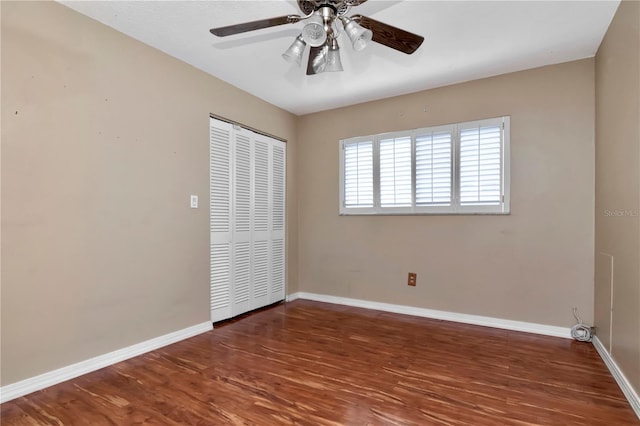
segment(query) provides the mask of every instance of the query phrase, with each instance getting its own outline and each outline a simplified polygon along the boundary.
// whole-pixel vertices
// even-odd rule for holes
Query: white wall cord
[[[592,342],[592,330],[590,326],[584,325],[582,319],[578,316],[576,306],[573,309],[573,314],[576,319],[579,322],[571,328],[571,336],[576,340],[584,342]]]

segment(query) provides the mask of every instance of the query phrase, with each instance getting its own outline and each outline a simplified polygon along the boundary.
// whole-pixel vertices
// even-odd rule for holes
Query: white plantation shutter
[[[285,176],[286,144],[243,128],[212,118],[210,124],[210,230],[211,238],[210,271],[211,321],[220,321],[283,299],[285,291]]]
[[[415,148],[416,178],[415,182],[416,200],[416,206],[450,206],[452,199],[452,165],[453,161],[452,142],[452,135],[450,131],[438,131],[440,132],[419,133],[415,139]]]
[[[380,195],[380,205],[383,207],[410,207],[412,204],[412,141],[411,136],[401,136],[401,137],[382,139],[379,143]]]
[[[344,184],[343,188],[344,194],[344,206],[350,208],[373,207],[374,203],[373,192],[373,141],[362,141],[345,144],[343,147],[344,154]]]
[[[466,126],[460,129],[459,135],[460,139],[459,158],[460,206],[500,205],[502,199],[502,123],[488,124],[479,123],[473,126]]]
[[[510,116],[399,132],[353,138],[340,141],[341,150],[340,165],[340,214],[508,214],[510,210],[509,162],[510,136]]]

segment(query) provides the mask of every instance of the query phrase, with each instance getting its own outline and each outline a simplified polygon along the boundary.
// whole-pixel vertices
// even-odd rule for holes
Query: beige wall
[[[577,306],[586,321],[593,322],[594,214],[594,86],[597,90],[597,144],[596,267],[596,279],[607,276],[599,251],[615,255],[614,356],[638,390],[640,373],[640,313],[638,216],[606,217],[605,210],[639,211],[638,91],[638,3],[623,3],[596,58],[596,78],[592,59],[521,72],[300,117],[296,117],[56,3],[1,2],[2,70],[2,201],[1,385],[5,385],[208,320],[208,112],[213,112],[288,139],[288,293],[304,291],[560,326],[572,326],[571,307]],[[492,117],[511,114],[511,216],[414,216],[342,217],[338,215],[338,140],[347,137]],[[602,286],[596,285],[596,321],[600,326],[604,299]],[[188,209],[188,194],[200,194],[201,209]],[[406,273],[418,272],[418,287],[406,286]]]
[[[525,71],[304,116],[299,121],[298,173],[299,179],[299,288],[303,291],[559,326],[570,326],[575,322],[570,309],[576,305],[586,321],[593,319],[594,157],[594,61],[588,59],[580,61]],[[511,115],[511,216],[338,216],[338,140],[348,137],[493,117]],[[418,273],[417,288],[406,286],[409,271]]]
[[[213,112],[288,139],[288,188],[289,284],[294,292],[297,260],[295,155],[296,117],[71,10],[57,3],[3,2],[1,27],[2,51],[2,350],[2,386],[209,320],[208,211],[208,113]],[[201,207],[196,210],[189,209],[189,194],[199,194]]]
[[[596,261],[595,304],[597,334],[635,389],[640,394],[640,3],[636,1],[622,1],[596,56],[596,195],[595,218],[596,239],[595,246]]]

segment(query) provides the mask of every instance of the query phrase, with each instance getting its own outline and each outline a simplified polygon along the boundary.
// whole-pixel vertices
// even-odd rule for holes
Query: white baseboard
[[[597,336],[594,336],[592,343],[619,386],[639,419],[640,419],[640,398],[638,394],[634,389],[615,361],[611,356]]]
[[[294,292],[296,293],[291,293],[293,294],[286,295],[285,300],[286,302],[290,302],[300,298],[300,292]]]
[[[0,387],[0,404],[22,396],[94,371],[177,342],[214,329],[211,322],[205,322],[124,348],[61,368],[5,386]]]
[[[571,329],[569,328],[517,321],[475,315],[465,314],[422,308],[356,299],[311,293],[303,292],[298,292],[288,295],[287,301],[292,301],[298,299],[304,299],[322,302],[338,304],[383,311],[429,318],[482,326],[525,332],[556,337],[571,338]]]

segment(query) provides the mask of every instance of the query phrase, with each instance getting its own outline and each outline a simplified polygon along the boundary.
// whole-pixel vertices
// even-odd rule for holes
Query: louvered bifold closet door
[[[271,235],[270,243],[271,261],[271,303],[283,300],[285,296],[285,269],[286,265],[285,256],[285,238],[286,178],[286,144],[276,140],[271,140],[271,147],[272,170],[271,179],[272,196],[271,211],[271,227],[270,231]]]
[[[285,186],[286,144],[276,140],[215,119],[211,119],[211,183],[211,315],[213,321],[220,321],[284,299],[285,293]]]
[[[245,129],[235,128],[233,133],[234,139],[232,144],[234,149],[233,163],[234,167],[233,198],[233,236],[233,282],[232,315],[235,316],[248,311],[252,308],[251,298],[252,288],[252,215],[254,202],[252,195],[253,172],[252,168],[253,146],[252,139],[253,133]]]
[[[271,261],[270,250],[270,229],[271,223],[270,212],[271,208],[270,179],[271,168],[270,161],[270,143],[265,137],[256,134],[254,140],[253,175],[252,199],[254,204],[252,219],[252,258],[253,262],[252,287],[252,309],[268,305],[270,301],[270,265]]]
[[[211,119],[210,128],[210,280],[210,295],[211,317],[213,322],[232,317],[231,300],[232,241],[231,224],[232,207],[231,202],[232,197],[231,190],[231,146],[230,142],[233,129],[230,124],[220,121]]]

